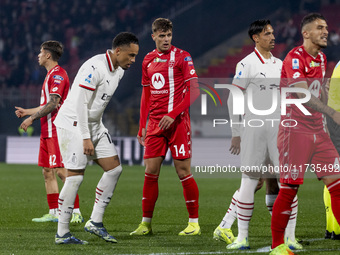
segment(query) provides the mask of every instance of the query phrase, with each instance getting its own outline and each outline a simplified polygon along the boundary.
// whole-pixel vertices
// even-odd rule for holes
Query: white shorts
[[[264,121],[264,125],[261,127],[252,127],[246,126],[243,130],[241,137],[241,169],[247,169],[252,171],[242,171],[251,176],[256,172],[261,173],[260,169],[259,167],[265,163],[268,157],[274,166],[279,166],[279,154],[277,146],[277,140],[278,128],[279,122]],[[260,175],[255,174],[256,176],[261,177]]]
[[[96,159],[112,157],[117,155],[117,151],[107,130],[103,132],[99,133],[91,138],[94,148],[94,156],[88,156],[84,154],[83,145],[83,140],[82,136],[78,133],[72,132],[63,128],[57,127],[58,140],[61,154],[62,156],[64,165],[66,169],[75,169],[73,170],[81,169],[85,169],[88,161]]]

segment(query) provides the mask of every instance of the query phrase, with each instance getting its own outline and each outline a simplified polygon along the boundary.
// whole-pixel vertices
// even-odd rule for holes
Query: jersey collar
[[[258,57],[262,64],[266,64],[271,62],[274,63],[276,62],[272,54],[273,53],[270,53],[271,55],[270,59],[265,59],[262,55],[256,48],[256,46],[254,50],[254,51],[257,57]]]
[[[172,44],[170,48],[168,51],[164,52],[159,52],[157,49],[157,47],[155,50],[159,56],[168,54],[169,53],[173,50],[174,46]]]
[[[114,67],[112,63],[112,60],[111,60],[109,52],[113,52],[111,50],[107,50],[106,53],[106,58],[110,72],[114,72],[115,71]]]

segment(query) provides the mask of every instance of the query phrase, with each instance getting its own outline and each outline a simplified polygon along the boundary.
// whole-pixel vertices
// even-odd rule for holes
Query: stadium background
[[[263,18],[271,19],[276,35],[276,45],[273,54],[282,59],[291,48],[301,43],[299,23],[306,13],[314,11],[320,12],[327,18],[330,32],[328,48],[324,50],[328,59],[327,78],[340,58],[340,0],[265,1],[211,0],[161,0],[141,0],[75,0],[71,1],[55,0],[0,0],[0,243],[0,254],[109,254],[113,252],[123,254],[159,253],[166,254],[226,254],[225,244],[211,240],[212,233],[222,217],[233,193],[239,184],[239,174],[230,179],[226,174],[210,175],[206,173],[196,174],[200,192],[200,224],[202,228],[202,236],[198,241],[190,238],[183,240],[176,235],[186,223],[186,211],[182,199],[180,183],[172,167],[164,166],[160,180],[160,197],[153,222],[155,235],[146,239],[132,238],[127,234],[138,225],[141,213],[140,202],[143,183],[143,168],[141,164],[141,151],[134,138],[137,132],[139,116],[141,64],[146,53],[154,49],[154,43],[150,37],[150,25],[156,17],[169,17],[174,23],[173,45],[191,52],[200,79],[231,78],[237,62],[253,50],[253,45],[247,35],[248,24],[256,19]],[[40,92],[46,70],[36,64],[41,42],[49,39],[60,40],[65,46],[65,52],[59,64],[68,71],[71,82],[80,65],[92,55],[102,53],[111,46],[112,38],[120,31],[131,31],[138,35],[140,42],[140,50],[136,62],[126,74],[106,110],[104,121],[120,151],[131,151],[125,155],[119,154],[125,169],[112,202],[106,213],[106,227],[121,242],[115,247],[83,232],[83,225],[71,226],[78,237],[91,241],[90,247],[61,247],[53,245],[53,236],[56,228],[55,224],[39,225],[34,224],[29,220],[46,211],[44,184],[40,171],[36,164],[40,129],[39,120],[34,123],[33,137],[25,137],[17,131],[21,121],[14,115],[14,106],[35,107],[40,103]],[[311,242],[301,254],[339,254],[338,242],[323,239],[325,212],[322,201],[322,184],[314,179],[308,177],[300,189],[297,236]],[[193,152],[199,160],[196,165],[215,164],[221,159],[221,164],[237,164],[238,157],[232,158],[228,156],[228,138],[231,132],[222,126],[220,130],[206,128],[205,121],[196,108],[192,112],[194,145],[202,151]],[[250,240],[253,251],[264,252],[263,247],[270,248],[270,217],[264,203],[264,188],[256,196],[256,206],[251,224]],[[96,165],[88,167],[85,179],[80,191],[82,213],[88,219],[92,209],[94,190],[101,173]],[[221,116],[228,117],[226,107],[217,109],[209,101],[208,108]],[[206,140],[211,141],[211,149],[208,156],[204,146]],[[7,161],[16,162],[23,160],[20,164],[5,164],[8,153]],[[220,93],[224,105],[227,95]],[[238,231],[235,223],[232,231]],[[169,156],[166,163],[171,164]]]
[[[190,52],[194,60],[195,66],[200,79],[220,77],[232,78],[237,62],[253,50],[253,44],[247,36],[247,30],[249,23],[256,19],[267,18],[271,20],[276,34],[276,45],[273,54],[282,59],[291,48],[301,43],[301,36],[299,30],[299,22],[306,13],[314,11],[320,12],[327,18],[330,32],[329,47],[325,50],[328,60],[327,76],[329,77],[340,55],[340,41],[339,20],[340,0],[306,0],[296,1],[292,0],[283,2],[260,0],[256,1],[218,0],[212,1],[204,0],[182,1],[166,0],[159,2],[154,0],[146,1],[124,0],[112,1],[76,0],[69,2],[58,0],[54,1],[32,0],[0,0],[0,161],[5,161],[7,136],[20,136],[18,128],[20,124],[14,113],[14,106],[35,107],[40,101],[40,89],[47,70],[38,66],[37,59],[40,45],[43,41],[52,39],[61,41],[66,48],[59,64],[68,71],[71,83],[80,65],[91,56],[102,53],[111,46],[112,38],[121,31],[130,31],[138,35],[140,42],[140,51],[135,63],[126,74],[107,109],[103,119],[113,137],[136,136],[138,128],[140,95],[141,63],[146,53],[154,49],[154,42],[150,39],[152,21],[158,17],[168,17],[173,21],[174,27],[173,44]],[[207,128],[198,111],[193,111],[193,137],[230,137],[230,132],[227,128],[219,132]],[[40,130],[39,120],[33,124],[33,136],[39,136]],[[229,117],[226,108],[216,109],[225,118]],[[222,95],[222,99],[226,102],[226,95]]]

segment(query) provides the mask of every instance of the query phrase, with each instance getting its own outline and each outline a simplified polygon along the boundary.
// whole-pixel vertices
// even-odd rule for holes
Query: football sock
[[[292,209],[290,217],[285,230],[285,235],[286,239],[288,237],[291,241],[295,241],[295,231],[297,218],[298,208],[298,200],[297,196],[295,196],[293,202],[291,206]]]
[[[50,211],[49,209],[49,214],[57,216],[58,203],[59,193],[54,193],[50,194],[47,194],[47,200],[48,204]]]
[[[224,217],[219,226],[224,229],[230,229],[234,222],[237,216],[237,203],[239,191],[237,189],[233,195],[232,199],[227,212]]]
[[[77,193],[75,200],[74,207],[74,212],[77,212],[75,211],[77,208],[79,212],[79,196]]]
[[[242,242],[244,238],[247,238],[248,236],[249,223],[251,219],[254,207],[254,193],[257,186],[259,180],[251,178],[243,173],[241,181],[241,186],[239,190],[237,205],[238,230],[238,234],[237,239],[238,242]]]
[[[64,185],[59,195],[58,203],[59,205],[59,213],[58,228],[57,232],[59,236],[63,236],[67,233],[70,232],[69,229],[69,223],[72,216],[72,215],[74,204],[75,199],[79,188],[83,180],[83,175],[76,175],[74,176],[70,176],[66,178]]]
[[[265,199],[266,205],[268,210],[270,214],[271,216],[272,214],[272,209],[275,201],[277,197],[277,194],[266,194]]]
[[[120,165],[112,169],[104,172],[96,188],[96,197],[91,216],[91,220],[98,223],[103,222],[103,216],[106,208],[110,202],[112,196],[120,176],[122,172],[122,166]]]
[[[331,200],[331,208],[334,216],[338,224],[340,223],[340,179],[339,179],[328,185],[327,186],[328,190],[330,194]],[[334,229],[333,230],[334,232]]]
[[[183,193],[185,200],[187,209],[189,214],[189,218],[192,219],[198,219],[199,197],[199,192],[196,181],[194,179],[192,174],[189,175],[179,179],[181,180],[182,185],[183,189]]]
[[[156,202],[158,197],[158,180],[159,176],[147,173],[145,173],[145,176],[143,190],[142,206],[143,214],[143,218],[152,218],[155,205]]]
[[[281,184],[280,190],[277,198],[274,204],[273,208],[271,221],[272,239],[272,249],[279,245],[284,243],[284,233],[291,214],[293,201],[296,195],[298,190],[298,186],[290,186],[285,184]]]

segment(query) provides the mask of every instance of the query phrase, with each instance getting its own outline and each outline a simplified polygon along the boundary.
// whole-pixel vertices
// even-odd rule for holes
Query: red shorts
[[[173,159],[184,159],[191,158],[191,136],[190,117],[185,117],[183,118],[177,118],[171,126],[166,130],[161,130],[158,126],[159,122],[149,121],[145,140],[144,155],[144,159],[157,157],[161,156],[165,157],[168,148],[170,148],[172,155]]]
[[[313,134],[291,132],[285,129],[280,129],[278,135],[278,143],[280,167],[280,182],[283,183],[297,185],[303,184],[304,175],[307,170],[315,173],[319,179],[325,176],[339,174],[339,156],[327,133]]]
[[[59,148],[58,141],[57,137],[48,138],[44,138],[40,137],[40,145],[39,156],[38,165],[42,167],[51,168],[57,168],[64,167],[62,160],[61,154]]]

